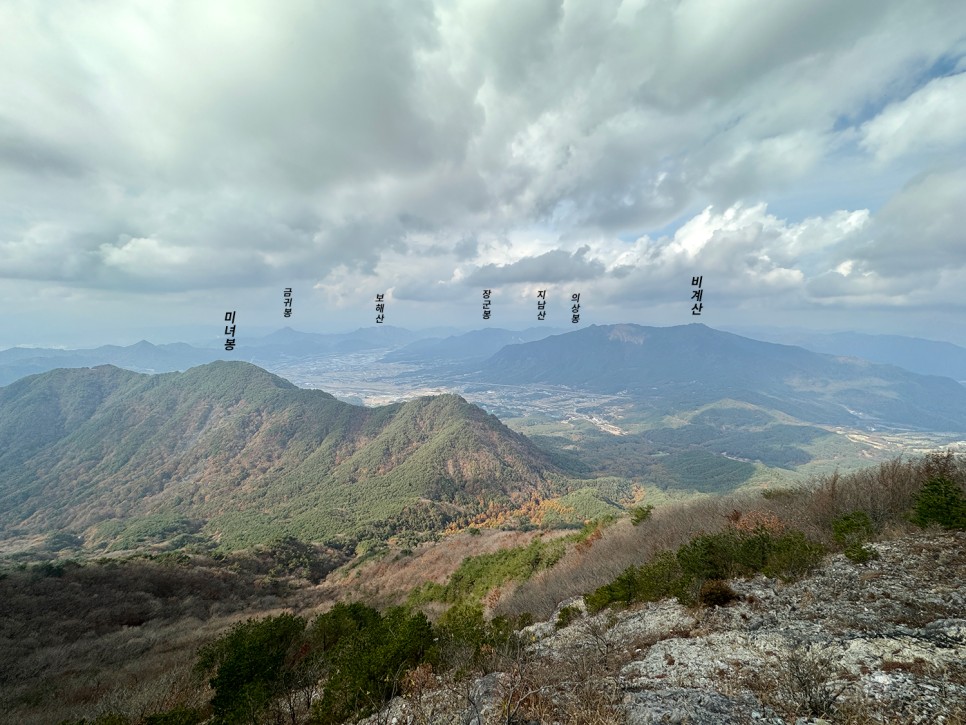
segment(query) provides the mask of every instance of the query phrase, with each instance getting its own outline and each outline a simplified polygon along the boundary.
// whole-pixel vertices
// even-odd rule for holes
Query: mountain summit
[[[894,366],[811,352],[799,347],[762,342],[696,324],[664,328],[622,324],[588,328],[527,343],[507,346],[485,361],[481,375],[486,381],[505,384],[553,384],[610,394],[622,392],[666,414],[690,410],[724,399],[737,400],[791,415],[809,423],[855,426],[878,425],[946,431],[966,431],[966,388],[949,378],[915,374]]]
[[[61,528],[95,538],[106,530],[122,531],[130,520],[147,517],[184,527],[203,526],[206,533],[230,546],[243,546],[289,534],[314,539],[384,535],[397,530],[439,528],[449,517],[478,508],[482,499],[509,500],[521,492],[540,490],[556,469],[522,436],[512,432],[492,416],[452,394],[376,408],[352,407],[319,390],[304,390],[253,365],[241,362],[215,362],[180,373],[146,375],[104,366],[72,370],[60,369],[23,379],[0,390],[0,533],[29,535]]]

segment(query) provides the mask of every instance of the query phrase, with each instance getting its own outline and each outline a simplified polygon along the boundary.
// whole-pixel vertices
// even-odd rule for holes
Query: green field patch
[[[573,510],[576,518],[583,521],[616,515],[622,513],[623,508],[597,488],[585,487],[567,494],[557,499],[558,503]]]
[[[755,466],[750,463],[736,461],[698,449],[694,449],[671,454],[664,458],[661,464],[678,487],[688,488],[705,493],[711,493],[729,491],[747,482],[756,472]]]

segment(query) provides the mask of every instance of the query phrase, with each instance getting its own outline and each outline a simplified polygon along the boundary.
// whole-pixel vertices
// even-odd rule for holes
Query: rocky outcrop
[[[810,577],[788,584],[763,577],[729,582],[740,598],[729,606],[694,610],[669,600],[588,616],[580,599],[563,602],[552,619],[524,629],[528,644],[509,667],[468,684],[463,704],[439,715],[433,722],[489,723],[493,722],[660,723],[723,725],[730,723],[927,723],[960,722],[966,711],[966,533],[932,533],[871,544],[878,557],[859,565],[840,555],[831,556]],[[366,723],[419,722],[418,703],[397,698],[387,710]],[[565,607],[568,625],[557,628],[558,615]]]

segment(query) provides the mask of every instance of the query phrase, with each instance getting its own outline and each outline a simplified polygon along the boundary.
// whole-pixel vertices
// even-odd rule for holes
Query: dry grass
[[[373,606],[387,606],[402,603],[413,588],[429,581],[443,584],[467,557],[528,545],[534,539],[542,536],[546,539],[562,537],[572,532],[562,531],[540,532],[481,530],[477,536],[465,532],[448,536],[437,542],[424,542],[409,554],[393,551],[375,561],[371,561],[350,570],[338,572],[321,585],[320,589],[329,593],[331,598],[344,600],[363,599]]]
[[[620,669],[634,658],[634,652],[653,645],[654,641],[643,637],[629,641],[618,639],[611,628],[614,621],[603,617],[590,617],[573,624],[581,636],[569,647],[552,657],[537,658],[523,651],[493,662],[492,666],[505,673],[500,686],[500,710],[491,721],[497,723],[567,723],[593,725],[608,725],[624,720],[623,693],[619,683]]]
[[[537,620],[548,618],[560,601],[589,592],[611,581],[628,567],[646,563],[660,552],[674,550],[698,534],[717,532],[730,525],[740,529],[761,526],[774,532],[795,528],[815,540],[834,546],[830,524],[834,519],[858,510],[867,512],[882,538],[893,538],[919,529],[905,520],[922,485],[930,476],[943,475],[958,483],[966,492],[966,458],[956,458],[949,452],[912,460],[893,459],[874,467],[843,475],[829,474],[796,488],[737,494],[673,504],[655,510],[649,519],[634,527],[626,519],[608,528],[592,546],[574,548],[554,567],[507,591],[494,608],[495,613],[516,616],[528,611]]]
[[[574,547],[552,568],[542,572],[508,592],[494,609],[495,613],[513,616],[528,612],[539,620],[549,617],[559,602],[571,597],[585,594],[611,581],[628,567],[646,562],[661,551],[674,550],[700,533],[719,531],[728,524],[726,516],[734,508],[729,497],[721,499],[702,499],[691,503],[673,504],[655,511],[647,521],[633,527],[628,520],[620,521],[605,530],[600,538],[590,547]]]
[[[225,624],[215,619],[207,623],[187,620],[130,629],[96,638],[86,638],[68,645],[37,650],[22,667],[44,667],[44,677],[28,677],[4,687],[4,711],[0,721],[28,725],[43,725],[81,718],[93,719],[102,714],[119,713],[133,719],[178,706],[199,707],[205,704],[209,696],[203,684],[196,681],[191,673],[196,649],[220,631]]]

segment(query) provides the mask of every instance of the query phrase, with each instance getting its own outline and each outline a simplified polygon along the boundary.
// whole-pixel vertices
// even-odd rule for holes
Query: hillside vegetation
[[[181,536],[183,543],[207,540],[229,549],[270,542],[286,534],[313,541],[380,539],[401,531],[437,532],[456,519],[474,516],[493,504],[506,508],[552,491],[551,478],[562,473],[524,437],[507,429],[494,417],[452,394],[371,409],[348,405],[321,391],[301,389],[248,363],[217,362],[184,372],[149,376],[109,367],[55,371],[23,379],[0,390],[0,533],[9,539],[61,531],[79,536],[88,545],[110,547],[125,542],[155,542]]]
[[[485,722],[506,722],[507,714],[593,723],[621,721],[624,696],[596,678],[663,641],[635,636],[636,655],[607,633],[622,617],[584,614],[581,606],[561,607],[561,603],[585,601],[589,610],[620,611],[653,602],[677,601],[674,617],[693,624],[661,637],[700,638],[702,614],[740,603],[742,615],[759,616],[741,591],[750,587],[759,597],[826,564],[829,553],[854,575],[875,562],[885,543],[922,533],[966,528],[966,460],[939,454],[920,459],[895,461],[851,474],[828,476],[796,489],[708,499],[651,510],[643,506],[633,519],[587,527],[581,536],[523,542],[504,552],[469,557],[446,578],[415,587],[408,607],[391,607],[381,612],[357,601],[330,608],[338,589],[302,589],[310,580],[345,581],[347,597],[355,578],[327,574],[346,555],[307,548],[294,541],[256,555],[226,561],[222,574],[217,560],[179,555],[154,560],[90,563],[53,562],[5,570],[0,586],[4,612],[5,711],[24,723],[59,721],[140,725],[168,722],[339,723],[377,712],[397,694],[393,712],[404,705],[428,722],[454,722],[469,709],[487,702]],[[795,715],[824,714],[840,722],[865,722],[848,713],[875,703],[843,700],[797,704],[761,683],[760,698]],[[956,615],[948,604],[916,605],[919,590],[893,591],[895,615],[910,626],[927,627]],[[552,631],[575,626],[589,647],[561,662],[545,645],[527,645],[531,633]],[[123,606],[103,594],[135,573]],[[228,594],[247,580],[258,583],[250,595]],[[553,616],[551,622],[516,634],[514,628]],[[499,673],[491,690],[478,690],[488,673]],[[393,566],[388,558],[380,571],[389,579]],[[900,666],[930,670],[911,661]],[[419,547],[446,547],[446,541]]]
[[[494,611],[515,616],[525,611],[538,619],[550,616],[559,602],[615,585],[612,594],[599,593],[596,600],[604,604],[647,600],[642,581],[653,580],[654,567],[666,564],[671,574],[681,574],[680,565],[695,561],[694,553],[707,557],[684,581],[688,586],[660,595],[681,594],[683,599],[696,596],[705,580],[771,570],[772,575],[785,575],[783,567],[797,568],[815,562],[813,546],[826,552],[847,551],[860,558],[862,544],[925,526],[963,528],[961,515],[966,497],[966,459],[948,452],[907,460],[896,458],[877,466],[841,475],[836,473],[818,477],[798,486],[706,498],[657,508],[636,525],[626,518],[603,530],[592,547],[574,547],[553,567],[506,593]],[[768,557],[790,554],[783,560]],[[670,579],[662,573],[658,579]]]

